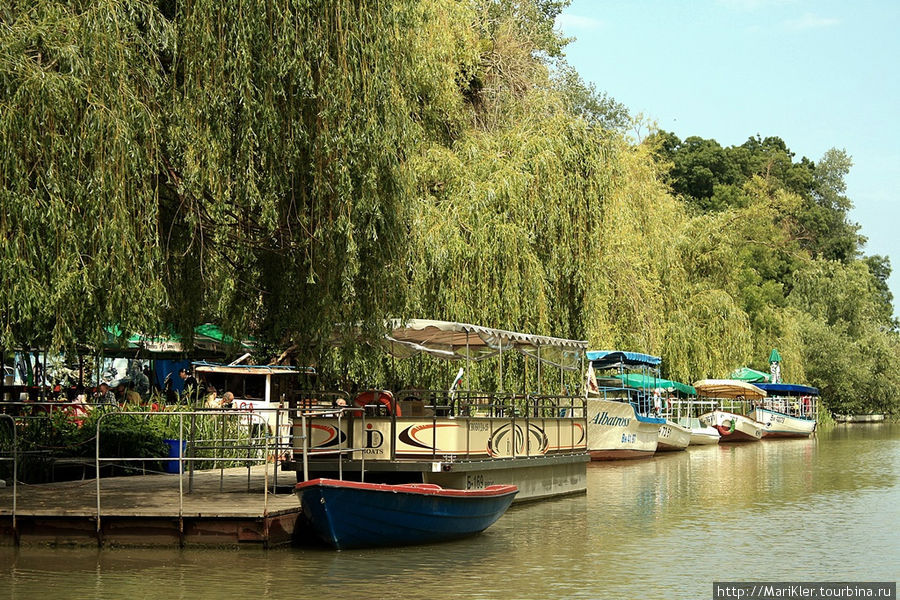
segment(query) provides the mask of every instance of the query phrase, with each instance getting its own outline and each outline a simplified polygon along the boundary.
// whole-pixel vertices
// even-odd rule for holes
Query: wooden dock
[[[278,494],[272,494],[273,466],[268,467],[268,494],[264,494],[266,477],[263,465],[250,468],[248,491],[248,469],[242,468],[194,472],[192,491],[188,492],[189,473],[182,474],[183,495],[179,493],[179,474],[159,474],[101,478],[99,525],[95,479],[35,485],[17,485],[15,527],[13,523],[13,491],[11,487],[0,488],[0,544],[128,545],[133,546],[184,545],[243,546],[268,547],[292,543],[300,510],[299,500],[292,492],[294,473],[279,473]]]

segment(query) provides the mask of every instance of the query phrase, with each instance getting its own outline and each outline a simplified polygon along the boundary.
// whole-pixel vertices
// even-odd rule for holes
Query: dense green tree
[[[241,3],[128,0],[80,1],[32,0],[0,6],[0,306],[0,347],[97,343],[108,323],[144,333],[174,325],[183,332],[208,319],[235,335],[254,334],[270,349],[296,344],[306,360],[319,359],[330,381],[411,382],[441,385],[453,374],[415,362],[396,365],[374,352],[347,348],[321,355],[334,330],[377,338],[385,315],[443,318],[586,340],[594,347],[615,347],[661,354],[667,374],[682,380],[724,375],[743,364],[763,368],[771,346],[783,351],[785,378],[822,387],[829,407],[844,411],[896,410],[900,353],[887,283],[891,265],[885,257],[862,257],[859,227],[850,221],[845,179],[852,162],[844,151],[830,150],[818,162],[796,158],[782,138],[754,136],[737,147],[661,131],[638,144],[626,138],[627,109],[583,80],[564,61],[565,40],[553,25],[566,0],[399,0],[367,4],[351,0],[249,0]],[[519,386],[522,381],[498,381],[482,373],[477,385]]]
[[[39,346],[73,347],[76,340],[99,342],[105,325],[116,323],[127,329],[153,329],[166,297],[159,275],[162,254],[158,228],[159,168],[164,127],[160,106],[167,90],[158,55],[175,50],[175,35],[171,24],[149,3],[138,1],[114,2],[24,2],[0,7],[0,292],[0,347]]]

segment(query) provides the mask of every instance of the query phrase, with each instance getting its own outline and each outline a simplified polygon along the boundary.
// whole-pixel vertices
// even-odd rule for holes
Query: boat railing
[[[668,401],[670,417],[674,416],[674,420],[682,425],[684,420],[689,420],[693,418],[698,418],[701,414],[712,411],[719,407],[719,402],[715,400],[703,400],[693,398],[685,400],[677,399],[672,399]]]
[[[807,419],[815,419],[817,416],[817,396],[770,396],[760,400],[756,401],[752,403],[751,407],[758,407],[791,416]]]
[[[406,389],[388,396],[385,390],[370,390],[359,394],[351,401],[346,394],[332,392],[300,391],[290,403],[294,425],[294,456],[303,455],[304,480],[308,469],[307,455],[317,459],[332,454],[338,463],[338,474],[341,475],[341,464],[349,455],[362,463],[360,468],[365,469],[367,444],[356,436],[367,435],[373,423],[381,425],[387,445],[385,454],[367,460],[398,460],[398,433],[410,420],[431,421],[431,431],[438,431],[440,421],[452,419],[464,436],[463,448],[447,456],[433,442],[429,460],[465,460],[471,457],[483,458],[483,449],[471,447],[473,432],[493,431],[497,427],[523,428],[530,432],[533,425],[544,431],[547,421],[555,421],[553,453],[584,452],[578,441],[586,429],[587,412],[586,399],[582,396],[539,394],[518,394],[499,392]],[[323,426],[333,431],[330,443],[311,448],[306,445],[314,428]],[[300,407],[332,407],[321,412],[316,416],[337,420],[332,425],[316,424],[306,417],[313,417]],[[536,455],[539,449],[532,447],[531,435],[522,437],[523,449],[513,448],[511,457]],[[347,407],[336,407],[332,402],[343,398]],[[569,427],[568,435],[563,435],[562,427]],[[418,453],[417,458],[426,459],[425,455]]]
[[[16,521],[17,501],[18,459],[17,429],[15,420],[13,416],[6,414],[0,414],[0,428],[2,428],[2,434],[0,434],[0,463],[12,462],[12,467],[11,471],[12,479],[11,518],[12,532],[17,532]],[[6,427],[6,422],[10,423],[8,429]]]
[[[598,393],[605,400],[623,402],[631,405],[639,415],[648,416],[653,408],[653,395],[647,391],[640,388],[632,388],[624,386],[600,386]]]

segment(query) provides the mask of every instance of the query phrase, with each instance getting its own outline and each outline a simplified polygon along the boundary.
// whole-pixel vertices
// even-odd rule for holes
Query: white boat
[[[706,423],[717,430],[720,435],[719,443],[758,441],[762,439],[764,428],[762,424],[750,418],[735,412],[720,410],[716,410],[700,417],[701,422]]]
[[[611,399],[616,393],[612,390],[602,390],[609,396],[605,398],[587,398],[588,418],[588,442],[591,459],[596,461],[645,458],[652,457],[657,449],[659,438],[659,427],[665,424],[665,420],[639,414],[633,405],[627,400],[627,396],[621,400]]]
[[[754,385],[737,380],[727,380],[707,379],[693,383],[699,397],[719,399],[721,406],[700,416],[700,421],[716,429],[720,435],[720,442],[746,442],[759,441],[762,437],[765,428],[763,424],[744,414],[747,410],[749,402],[761,400],[766,397],[766,392]]]
[[[794,384],[776,383],[772,384],[756,384],[767,393],[767,398],[754,403],[750,416],[765,426],[764,437],[808,437],[815,432],[817,424],[816,418],[818,407],[818,388]]]
[[[691,429],[681,425],[667,418],[665,423],[659,427],[658,434],[658,439],[657,452],[672,451],[677,451],[686,449],[691,442],[692,434]]]
[[[652,405],[652,396],[646,389],[627,387],[618,379],[610,378],[592,394],[590,384],[587,402],[588,418],[588,446],[591,459],[596,461],[643,458],[652,457],[658,447],[660,427],[666,423],[665,419],[649,415]],[[594,369],[601,371],[615,369],[622,374],[625,368],[646,370],[658,368],[661,358],[635,352],[601,350],[587,352],[592,375]]]
[[[691,433],[689,445],[709,445],[718,444],[721,437],[717,429],[702,422],[699,417],[706,412],[710,412],[718,408],[719,404],[716,400],[701,400],[694,398],[684,400],[669,400],[669,406],[670,414],[674,415],[674,420],[680,425],[689,429]]]
[[[885,420],[885,416],[882,414],[863,414],[859,415],[835,415],[834,418],[837,423],[849,424],[850,423],[880,423]]]

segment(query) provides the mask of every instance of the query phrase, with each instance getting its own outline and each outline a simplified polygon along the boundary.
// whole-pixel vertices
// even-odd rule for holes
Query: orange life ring
[[[370,391],[359,394],[354,400],[354,404],[360,407],[380,403],[386,407],[389,414],[394,414],[394,408],[396,405],[396,416],[402,416],[400,406],[394,403],[393,394],[389,391]]]

